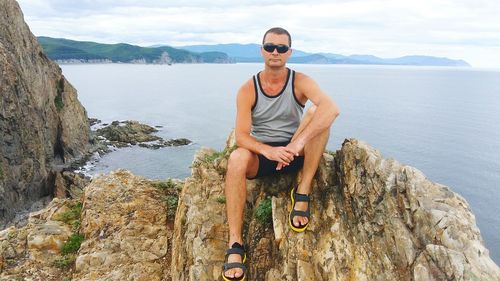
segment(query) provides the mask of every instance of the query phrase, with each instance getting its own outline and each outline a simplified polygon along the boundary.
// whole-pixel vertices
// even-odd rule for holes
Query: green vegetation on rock
[[[165,181],[152,181],[151,184],[155,187],[161,190],[174,189],[177,187],[177,186],[174,181],[170,178]]]
[[[63,255],[65,255],[75,253],[78,251],[84,239],[84,236],[80,234],[76,234],[74,233],[63,246],[62,251]]]
[[[209,154],[205,155],[203,159],[201,159],[201,162],[206,163],[211,163],[218,159],[223,157],[227,158],[237,147],[238,146],[233,146],[229,148],[226,148],[222,151],[215,151],[211,154]]]
[[[71,205],[69,210],[61,214],[60,219],[62,221],[65,223],[70,224],[74,223],[75,220],[79,220],[80,218],[81,213],[82,209],[82,203],[80,202],[75,203],[77,204]]]
[[[226,197],[224,195],[220,195],[222,196],[217,197],[216,201],[221,204],[225,204],[226,202]]]
[[[55,260],[54,263],[55,266],[61,268],[66,268],[71,267],[74,263],[76,259],[75,253],[78,251],[81,245],[84,240],[84,236],[78,233],[81,223],[80,218],[82,210],[82,203],[80,202],[69,205],[69,210],[61,214],[58,219],[63,222],[72,226],[72,235],[68,239],[63,246],[61,251],[62,255]]]
[[[167,215],[170,219],[171,218],[175,217],[175,215],[178,203],[178,195],[168,195],[166,196],[165,196],[164,200],[167,207]]]
[[[260,202],[260,203],[255,210],[254,216],[259,223],[263,224],[267,224],[272,222],[272,202],[270,197],[268,197]]]
[[[54,265],[59,268],[67,268],[72,266],[76,260],[76,258],[75,254],[67,254],[69,255],[64,255],[58,258],[54,261]]]
[[[183,184],[181,183],[177,183],[172,179],[170,178],[164,181],[156,180],[149,180],[150,184],[161,192],[163,195],[162,199],[166,207],[167,217],[173,219],[175,216],[179,198],[179,193],[181,192]]]
[[[56,87],[57,93],[55,99],[54,97],[54,102],[57,110],[59,111],[63,109],[64,105],[62,98],[62,94],[64,91],[64,78],[61,78],[56,85]]]
[[[325,152],[326,153],[331,155],[334,156],[336,155],[336,151],[326,149]]]

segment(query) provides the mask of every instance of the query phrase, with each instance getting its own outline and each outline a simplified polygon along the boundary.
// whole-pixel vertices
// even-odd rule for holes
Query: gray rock
[[[291,207],[289,192],[290,187],[296,184],[301,175],[292,175],[247,181],[247,205],[244,228],[244,241],[248,248],[248,280],[500,280],[500,270],[490,257],[484,245],[473,215],[466,201],[447,187],[430,181],[416,169],[382,157],[379,152],[359,140],[348,139],[334,155],[325,153],[313,183],[313,191],[311,204],[312,220],[307,232],[297,234],[288,227],[288,213]],[[235,141],[229,138],[226,149],[215,160],[207,161],[217,155],[213,150],[202,150],[194,157],[192,176],[187,179],[179,200],[174,229],[172,267],[173,280],[218,280],[226,248],[228,232],[225,205],[219,203],[217,199],[224,195],[224,172],[231,145]],[[253,214],[262,199],[272,196],[272,217],[273,225],[270,229],[258,223]]]
[[[76,91],[64,77],[58,65],[49,60],[24,21],[22,12],[15,0],[1,0],[0,5],[0,132],[0,194],[0,229],[8,219],[12,218],[17,210],[41,197],[53,194],[54,171],[59,171],[82,158],[89,146],[89,126],[85,110],[78,100]]]
[[[158,131],[158,130],[151,126],[134,121],[113,121],[110,125],[96,130],[96,134],[100,137],[104,138],[105,141],[110,141],[115,146],[119,148],[134,145],[138,145],[145,148],[156,149],[169,146],[181,146],[191,144],[190,140],[184,138],[165,140],[158,136],[151,134]]]

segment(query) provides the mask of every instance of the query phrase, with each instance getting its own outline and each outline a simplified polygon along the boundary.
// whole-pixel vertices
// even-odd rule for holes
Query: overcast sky
[[[109,43],[121,42],[146,46],[156,44],[165,44],[174,46],[198,44],[237,43],[260,43],[262,35],[268,28],[278,25],[287,29],[292,33],[293,48],[309,52],[328,52],[346,55],[355,54],[369,54],[387,58],[408,55],[432,55],[465,60],[476,67],[500,67],[500,1],[496,0],[344,0],[336,1],[316,0],[312,1],[258,0],[222,0],[200,1],[170,0],[166,1],[154,0],[135,1],[129,0],[18,0],[25,16],[26,21],[36,36],[46,36]]]

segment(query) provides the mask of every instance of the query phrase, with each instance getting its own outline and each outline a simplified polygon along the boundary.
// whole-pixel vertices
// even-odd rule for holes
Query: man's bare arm
[[[293,151],[297,153],[302,150],[307,142],[325,130],[330,128],[333,122],[339,114],[339,109],[333,100],[322,91],[314,80],[303,74],[297,74],[296,87],[298,92],[303,98],[307,98],[309,100],[316,106],[316,110],[310,122],[299,135],[295,136],[289,146]]]

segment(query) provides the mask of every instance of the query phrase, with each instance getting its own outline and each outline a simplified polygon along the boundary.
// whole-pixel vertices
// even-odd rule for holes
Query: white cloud
[[[294,1],[276,0],[272,1],[254,0],[234,1],[228,0],[210,1],[180,1],[85,0],[77,1],[53,0],[19,0],[26,19],[34,34],[39,35],[110,43],[121,42],[144,45],[159,44],[177,45],[229,43],[259,43],[265,30],[273,26],[283,26],[292,33],[295,48],[311,52],[331,52],[343,54],[370,54],[386,57],[393,57],[412,54],[430,55],[464,59],[475,66],[489,66],[500,67],[500,57],[497,46],[500,46],[500,2],[493,0],[423,0],[419,1],[401,0]]]

